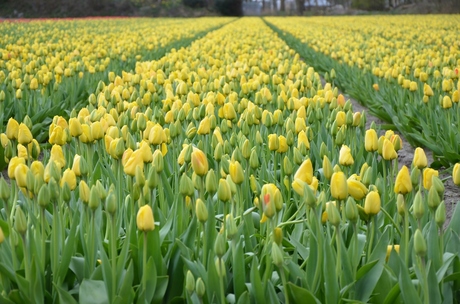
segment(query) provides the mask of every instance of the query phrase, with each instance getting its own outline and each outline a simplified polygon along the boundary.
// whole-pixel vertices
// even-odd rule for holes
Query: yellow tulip
[[[136,168],[139,167],[142,171],[144,168],[144,164],[142,151],[141,150],[137,150],[131,153],[130,153],[129,157],[124,165],[124,172],[129,175],[131,176],[135,176]]]
[[[23,123],[21,123],[18,128],[18,142],[23,145],[27,145],[28,144],[32,141],[33,137],[31,132],[29,128]]]
[[[412,191],[412,184],[410,174],[408,168],[404,165],[399,172],[396,178],[394,189],[395,194],[406,194]]]
[[[270,151],[275,151],[279,149],[279,139],[277,135],[278,134],[269,134],[268,137],[268,147]]]
[[[80,136],[83,132],[81,123],[80,122],[77,118],[70,118],[69,122],[69,126],[70,134],[72,137],[76,137]]]
[[[350,177],[347,181],[348,194],[354,198],[356,200],[360,200],[364,198],[368,192],[368,190],[364,184],[363,184],[359,181],[355,179]]]
[[[365,137],[365,147],[366,151],[371,152],[377,151],[378,149],[378,139],[376,131],[373,129],[368,129],[370,130],[366,130]]]
[[[229,172],[232,180],[235,184],[241,184],[244,180],[244,173],[243,169],[241,165],[238,161],[233,161],[235,162],[230,162],[229,168]]]
[[[91,131],[91,127],[87,124],[82,124],[81,127],[82,128],[82,132],[80,136],[79,135],[79,140],[84,143],[92,143],[94,140]]]
[[[393,143],[391,143],[391,141],[385,138],[383,142],[382,153],[382,155],[383,159],[388,160],[392,160],[396,158],[398,156],[395,150]]]
[[[16,157],[11,158],[8,165],[8,177],[11,179],[15,179],[15,170],[17,166],[21,164],[25,164],[25,160],[24,158]]]
[[[76,187],[77,183],[76,178],[76,174],[73,170],[69,169],[66,169],[63,173],[62,180],[61,178],[60,184],[61,188],[63,187],[66,182],[68,186],[69,186],[70,190],[74,190]]]
[[[144,163],[151,163],[153,160],[153,154],[150,146],[147,142],[143,140],[140,144],[139,150],[141,155],[142,155],[142,159]]]
[[[426,168],[428,163],[426,155],[423,149],[419,147],[418,146],[415,150],[414,154],[413,163],[414,166],[420,169]]]
[[[207,158],[204,152],[198,149],[197,149],[192,152],[191,157],[191,162],[192,168],[196,174],[200,176],[204,176],[208,171],[209,167]]]
[[[13,140],[18,139],[19,125],[17,121],[13,118],[10,118],[8,121],[6,128],[6,132],[5,132],[8,139]]]
[[[298,133],[298,139],[297,137],[298,143],[297,147],[299,148],[302,143],[304,144],[307,149],[310,149],[310,144],[307,136],[305,131],[303,130]]]
[[[19,143],[18,142],[17,149],[17,156],[21,158],[28,159],[30,158],[30,156],[26,147],[23,145]]]
[[[152,231],[156,228],[155,227],[153,212],[150,206],[151,205],[145,205],[141,207],[140,208],[137,214],[136,221],[137,226],[138,230],[145,232]]]
[[[203,118],[203,119],[200,123],[197,132],[197,134],[202,135],[211,133],[210,132],[210,120],[208,116],[207,116]]]
[[[433,96],[434,94],[432,89],[429,85],[425,83],[424,86],[423,91],[425,96]]]
[[[62,146],[63,145],[66,143],[66,134],[62,128],[61,126],[55,126],[52,130],[52,131],[49,138],[49,143],[54,145],[55,144]]]
[[[31,163],[30,169],[34,176],[39,176],[43,177],[44,175],[44,171],[45,169],[43,163],[39,161],[35,161]]]
[[[348,186],[346,177],[344,173],[340,171],[339,172],[335,172],[332,174],[330,187],[331,189],[331,193],[332,197],[339,200],[343,200],[347,198],[348,194]]]
[[[148,137],[150,143],[154,145],[159,145],[164,142],[166,141],[166,135],[161,125],[157,124],[155,124],[150,130]]]
[[[337,128],[338,126],[339,128],[346,123],[346,115],[344,111],[338,111],[336,115]]]
[[[432,184],[432,177],[435,176],[439,176],[439,175],[438,171],[431,168],[425,168],[423,171],[423,184],[424,188],[428,190],[431,188]]]
[[[275,150],[279,153],[283,153],[287,152],[288,148],[287,141],[286,137],[285,137],[282,135],[278,136],[279,146],[277,150]]]
[[[55,144],[54,146],[53,144],[51,151],[51,155],[50,160],[54,161],[58,167],[62,169],[65,166],[66,162],[61,146]]]
[[[98,140],[103,138],[104,137],[104,133],[101,122],[99,121],[95,121],[97,122],[92,123],[90,127],[93,140]]]
[[[375,191],[372,191],[367,194],[365,201],[364,208],[365,213],[369,215],[375,215],[379,213],[381,208],[381,201],[379,193]]]
[[[460,186],[460,163],[456,163],[454,166],[452,175],[453,181],[455,185]]]
[[[262,186],[261,192],[261,196],[260,200],[262,201],[262,210],[264,215],[268,218],[272,218],[275,214],[276,210],[275,201],[276,191],[280,192],[279,191],[279,189],[274,184],[270,183],[271,184],[266,184]]]
[[[223,107],[223,112],[224,118],[231,121],[232,120],[236,118],[236,112],[234,107],[233,104],[229,103],[225,103]]]
[[[447,109],[451,108],[452,106],[452,101],[450,97],[448,96],[444,96],[441,103],[442,107],[442,108]]]
[[[387,247],[386,260],[387,262],[390,256],[391,252],[392,251],[394,250],[397,253],[399,254],[400,250],[400,245],[396,245],[396,244],[394,245],[388,245]]]
[[[294,176],[294,180],[298,179],[308,184],[312,184],[313,172],[313,168],[312,164],[311,159],[304,160],[296,172]]]
[[[18,186],[21,187],[27,187],[27,173],[29,170],[29,168],[24,163],[20,163],[15,167],[14,172],[14,177]]]
[[[354,164],[354,160],[353,157],[351,153],[351,149],[347,146],[346,145],[342,145],[339,155],[339,164],[345,166],[350,166]]]

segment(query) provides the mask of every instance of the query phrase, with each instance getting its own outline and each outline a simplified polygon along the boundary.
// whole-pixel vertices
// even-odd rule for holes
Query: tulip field
[[[460,303],[460,206],[443,200],[447,181],[460,186],[460,79],[460,16],[303,17],[160,19],[139,18],[87,19],[0,23],[0,303],[441,303]],[[386,124],[366,124],[368,111],[355,111],[343,91],[357,99]],[[399,165],[398,154],[406,144],[415,148],[412,164]],[[433,163],[425,154],[433,151]]]

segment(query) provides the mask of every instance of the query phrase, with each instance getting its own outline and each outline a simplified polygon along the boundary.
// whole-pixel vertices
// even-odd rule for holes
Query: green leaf
[[[264,303],[265,301],[264,291],[260,275],[258,268],[258,260],[256,256],[254,256],[252,261],[250,277],[251,287],[251,293],[254,298],[256,303]]]
[[[375,287],[381,276],[384,268],[384,262],[381,260],[377,260],[372,262],[373,266],[367,269],[368,270],[364,273],[363,272],[359,273],[360,279],[356,283],[356,299],[364,302],[368,302],[373,291],[374,291]]]
[[[70,270],[76,275],[78,281],[82,281],[84,277],[84,269],[85,261],[84,257],[78,257],[74,256],[76,257],[71,257],[71,260],[69,266]]]
[[[409,270],[405,265],[401,258],[399,256],[400,264],[400,271],[399,282],[401,293],[402,298],[405,303],[421,304],[422,302],[413,284],[409,274]]]
[[[76,304],[78,303],[74,297],[66,290],[55,284],[53,284],[55,289],[58,291],[59,301],[61,303]]]
[[[338,303],[339,297],[339,289],[338,280],[336,272],[336,263],[334,254],[332,250],[333,247],[329,245],[331,241],[329,236],[324,239],[324,243],[323,250],[325,259],[323,265],[323,270],[326,301],[326,303]]]
[[[429,303],[441,303],[442,301],[440,291],[440,286],[438,283],[436,274],[433,263],[432,263],[430,264],[429,265],[429,269],[427,275],[429,294]]]
[[[237,302],[237,304],[243,304],[250,303],[250,299],[248,291],[246,291],[242,293]]]
[[[132,260],[129,264],[127,269],[124,275],[120,281],[121,285],[119,290],[120,290],[118,295],[115,299],[114,304],[132,303],[134,298],[135,294],[132,287],[134,274],[133,268],[133,264]]]
[[[146,267],[144,265],[144,270],[143,275],[147,277],[146,279],[145,294],[145,299],[148,304],[152,301],[154,293],[156,288],[157,278],[157,271],[155,265],[154,260],[152,256],[149,257]]]
[[[309,291],[308,290],[301,287],[295,285],[291,282],[290,281],[287,285],[287,291],[290,299],[294,303],[316,303],[320,304],[321,302]]]
[[[442,266],[437,270],[437,282],[440,283],[441,283],[444,278],[445,275],[452,262],[453,262],[456,257],[457,256],[451,253],[447,252],[445,253],[444,253]]]
[[[164,297],[165,294],[168,286],[169,278],[168,276],[158,276],[157,279],[157,285],[153,299],[153,303],[163,303]]]
[[[109,303],[109,301],[107,292],[104,281],[92,280],[84,279],[80,287],[79,294],[79,303],[84,304],[104,304]]]
[[[236,245],[236,249],[233,253],[233,285],[236,299],[238,300],[242,294],[246,291],[245,280],[246,276],[245,269],[244,257],[243,248],[243,239],[241,238]],[[232,240],[232,242],[236,242],[236,240]]]

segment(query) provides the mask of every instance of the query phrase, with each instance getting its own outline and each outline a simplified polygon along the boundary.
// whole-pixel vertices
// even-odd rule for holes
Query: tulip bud
[[[439,195],[434,186],[432,186],[429,191],[428,194],[428,199],[427,204],[428,202],[428,207],[434,210],[438,207],[441,202],[440,196]]]
[[[270,151],[274,151],[278,150],[279,146],[279,139],[277,135],[275,134],[272,134],[268,135],[268,146]]]
[[[208,171],[208,161],[204,152],[198,149],[194,150],[191,155],[191,160],[192,168],[197,175],[201,176],[205,175]]]
[[[4,176],[0,177],[0,199],[4,200],[5,202],[9,199],[10,195],[10,190],[9,185],[8,185],[3,177]]]
[[[427,250],[427,246],[426,241],[420,229],[417,229],[414,235],[414,248],[415,252],[418,256],[423,257],[426,255]]]
[[[344,145],[342,145],[339,155],[339,164],[345,166],[350,166],[354,164],[354,160],[352,155],[351,154],[351,150],[348,146]]]
[[[136,221],[137,227],[139,231],[147,232],[150,231],[154,230],[155,228],[154,218],[152,209],[149,205],[145,205],[141,207],[140,208],[137,214]]]
[[[88,206],[94,211],[99,207],[101,199],[100,198],[98,187],[95,185],[93,185],[90,190],[90,192]]]
[[[326,205],[327,218],[332,225],[338,227],[339,223],[340,225],[340,220],[341,220],[339,211],[336,206],[335,203],[329,202]]]
[[[421,193],[419,190],[414,197],[413,206],[413,210],[415,218],[419,220],[423,217],[424,213],[424,205],[422,199]]]
[[[235,220],[231,214],[227,214],[226,219],[226,224],[225,228],[226,234],[228,239],[233,239],[236,234],[237,234],[238,230],[236,226]]]
[[[388,160],[392,160],[396,158],[397,158],[398,155],[397,154],[394,146],[392,142],[389,140],[385,138],[383,142],[382,153],[382,155],[383,159]]]
[[[443,183],[439,177],[435,175],[433,176],[432,177],[432,186],[430,189],[434,187],[440,198],[441,198],[444,196],[444,192],[445,188]]]
[[[354,199],[359,200],[363,199],[366,195],[368,191],[368,190],[364,184],[359,181],[355,179],[350,177],[347,181],[348,194],[354,198]]]
[[[435,216],[435,220],[438,226],[438,227],[442,228],[446,220],[446,210],[445,203],[443,200],[439,205],[436,210]]]
[[[117,198],[114,189],[113,190],[111,186],[111,190],[110,190],[106,199],[105,206],[106,210],[109,214],[113,216],[117,210]]]
[[[20,206],[17,206],[16,209],[14,221],[14,227],[18,233],[20,233],[23,237],[27,231],[27,221],[25,215]]]
[[[381,208],[381,202],[379,193],[375,191],[372,191],[367,194],[365,201],[364,210],[366,214],[371,215],[375,215],[379,213]]]
[[[186,289],[190,296],[195,290],[195,279],[191,271],[189,270],[188,269],[186,276],[186,281],[185,285]]]
[[[418,185],[420,181],[420,177],[421,173],[420,169],[416,167],[414,167],[411,172],[411,177],[410,175],[412,186],[414,187]]]
[[[198,219],[201,223],[205,223],[207,221],[208,217],[208,211],[205,204],[204,203],[199,197],[196,201],[196,214]]]
[[[202,299],[204,297],[205,293],[205,286],[203,280],[200,278],[198,278],[196,284],[196,293],[199,299]]]
[[[215,243],[214,246],[214,250],[219,259],[222,258],[226,251],[226,248],[225,239],[222,233],[218,233],[216,237]]]
[[[23,123],[21,123],[18,128],[18,142],[23,145],[27,145],[28,144],[32,141],[33,137],[31,132],[27,126]]]
[[[272,244],[272,248],[271,255],[273,263],[278,267],[282,267],[284,260],[283,253],[281,249],[277,244],[278,243],[274,242]]]
[[[357,222],[359,216],[358,209],[357,205],[355,201],[352,197],[349,197],[346,203],[345,210],[345,214],[347,218],[350,222],[355,223]]]
[[[289,158],[288,156],[285,156],[283,160],[283,167],[284,173],[286,176],[290,176],[293,172],[293,168],[292,163]]]

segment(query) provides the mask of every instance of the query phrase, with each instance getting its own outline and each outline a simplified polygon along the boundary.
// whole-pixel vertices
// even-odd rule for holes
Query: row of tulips
[[[170,49],[184,47],[198,37],[202,36],[208,31],[229,22],[231,18],[204,18],[199,20],[173,19],[120,19],[60,21],[47,22],[35,21],[26,23],[4,22],[0,23],[0,32],[5,33],[0,38],[0,132],[4,132],[3,127],[10,116],[22,121],[27,114],[33,123],[32,133],[42,141],[47,137],[39,136],[49,125],[53,116],[62,114],[70,109],[84,107],[82,100],[86,100],[89,94],[95,91],[100,80],[107,81],[110,73],[134,70],[135,61],[159,59]],[[156,29],[152,35],[152,28]]]
[[[137,62],[135,71],[112,75],[90,95],[86,107],[71,112],[69,119],[55,115],[48,132],[49,148],[36,144],[29,119],[19,122],[10,118],[0,138],[8,164],[8,180],[0,179],[1,218],[0,223],[0,298],[6,302],[154,303],[179,301],[193,303],[293,303],[306,301],[314,303],[363,302],[387,303],[410,302],[437,303],[454,301],[460,293],[459,226],[460,208],[456,208],[450,224],[445,228],[446,208],[443,198],[444,187],[437,171],[428,167],[424,150],[417,148],[411,168],[398,169],[398,152],[404,143],[391,131],[383,132],[375,124],[365,129],[366,113],[353,112],[352,106],[330,82],[322,85],[321,78],[259,18],[242,18],[206,35],[186,48],[172,51],[158,61]],[[456,167],[453,178],[460,185],[460,169]]]
[[[443,16],[409,16],[401,17],[389,16],[367,17],[314,18],[306,19],[296,18],[290,19],[266,18],[305,59],[309,61],[331,81],[359,100],[370,109],[372,113],[392,124],[414,145],[422,145],[433,151],[438,163],[448,167],[452,164],[460,160],[460,151],[457,143],[460,139],[458,103],[460,99],[460,45],[457,38],[460,33],[460,28],[457,15]]]

